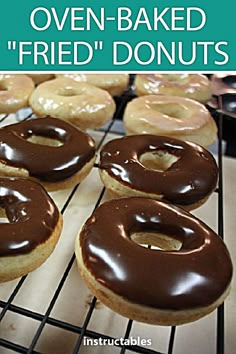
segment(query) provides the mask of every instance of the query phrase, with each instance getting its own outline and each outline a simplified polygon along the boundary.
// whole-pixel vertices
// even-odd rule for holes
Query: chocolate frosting
[[[100,168],[106,171],[112,177],[124,185],[136,190],[159,195],[163,195],[163,199],[175,204],[186,205],[190,205],[208,196],[216,187],[218,176],[218,169],[215,161],[212,155],[202,147],[189,142],[182,141],[172,138],[144,134],[146,135],[135,135],[113,140],[107,143],[103,148],[100,155]],[[148,152],[152,152],[164,151],[177,157],[179,159],[164,172],[150,169],[144,166],[140,161],[141,155]]]
[[[88,162],[92,159],[95,154],[94,142],[89,135],[68,123],[59,119],[48,117],[43,118],[33,119],[4,127],[0,131],[0,161],[5,164],[19,168],[24,168],[28,170],[30,175],[43,181],[54,182],[60,181],[70,177],[77,172]],[[56,147],[33,143],[27,140],[34,135],[58,140],[63,144]]]
[[[0,177],[0,207],[5,210],[9,223],[5,222],[1,223],[0,250],[0,256],[11,256],[25,254],[30,252],[38,246],[48,240],[57,224],[59,219],[59,213],[57,208],[53,201],[40,184],[32,180],[21,178],[14,178]]]
[[[208,306],[219,298],[230,284],[232,276],[232,263],[226,246],[217,234],[199,220],[183,210],[158,201],[139,197],[133,197],[109,201],[101,205],[86,222],[81,232],[80,240],[83,262],[93,277],[101,284],[125,299],[135,303],[156,308],[180,310]],[[157,250],[145,248],[131,240],[132,233],[151,232],[163,234],[181,241],[182,245],[180,250],[172,251]]]

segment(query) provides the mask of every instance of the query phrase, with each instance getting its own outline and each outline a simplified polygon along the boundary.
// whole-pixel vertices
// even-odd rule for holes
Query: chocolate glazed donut
[[[68,123],[51,117],[32,119],[8,126],[0,129],[0,161],[4,165],[26,170],[30,176],[38,179],[43,182],[48,182],[52,185],[58,182],[65,181],[85,168],[89,167],[89,172],[95,157],[95,149],[93,140],[89,135]],[[61,145],[56,147],[40,144],[35,144],[28,140],[33,136],[47,138],[59,141]]]
[[[104,184],[111,192],[120,197],[136,195],[143,196],[165,201],[182,206],[187,209],[193,209],[201,205],[216,188],[218,176],[218,169],[215,161],[212,155],[205,149],[193,143],[181,141],[177,139],[159,136],[145,134],[145,135],[130,136],[108,142],[103,148],[100,155],[100,174]],[[154,154],[155,158],[161,159],[166,156],[173,159],[173,163],[169,164],[170,159],[166,161],[167,167],[162,171],[147,167],[142,162],[142,156],[147,153]]]
[[[225,298],[229,292],[232,275],[232,263],[226,247],[222,240],[207,226],[186,211],[158,201],[139,197],[133,197],[109,201],[101,205],[86,222],[76,242],[76,254],[80,271],[85,281],[92,292],[109,307],[121,314],[135,320],[151,323],[170,325],[180,324],[196,320],[214,310]],[[165,250],[144,248],[137,243],[150,243]]]
[[[1,222],[0,253],[0,282],[10,280],[26,274],[41,265],[52,252],[57,242],[61,232],[62,224],[62,218],[54,202],[39,183],[28,179],[0,177],[0,210],[5,212],[6,217],[9,222]]]

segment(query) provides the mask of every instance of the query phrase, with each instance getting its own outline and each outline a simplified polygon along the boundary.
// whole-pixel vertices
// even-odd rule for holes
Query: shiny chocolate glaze
[[[30,175],[43,181],[54,182],[60,181],[70,177],[77,172],[88,162],[92,159],[95,154],[95,149],[93,140],[89,135],[68,123],[59,119],[48,117],[43,118],[33,119],[4,127],[0,131],[0,162],[14,167],[27,169]],[[57,147],[33,143],[27,140],[33,135],[59,140],[63,145]]]
[[[158,201],[139,197],[133,197],[109,201],[101,205],[86,222],[80,234],[80,243],[84,265],[98,282],[126,300],[139,304],[161,309],[170,309],[179,310],[195,308],[209,305],[216,301],[224,292],[230,284],[232,276],[232,263],[227,248],[218,235],[202,222],[183,210]],[[180,250],[172,251],[157,250],[145,248],[131,240],[132,233],[147,232],[160,233],[181,241],[182,245]]]
[[[199,201],[210,194],[216,187],[218,176],[218,169],[215,161],[211,154],[203,148],[190,142],[185,142],[172,138],[150,135],[136,135],[110,141],[103,147],[100,157],[100,168],[104,170],[113,178],[134,190],[136,190],[159,195],[163,195],[163,199],[174,204],[186,205],[190,205]],[[140,161],[141,155],[148,152],[152,152],[165,151],[172,155],[176,156],[178,160],[164,172],[150,169],[144,166]]]
[[[0,208],[4,209],[9,222],[0,222],[0,256],[11,256],[25,254],[30,252],[38,246],[48,240],[56,226],[59,219],[59,213],[57,208],[53,201],[40,184],[32,180],[21,178],[14,178],[0,177]]]

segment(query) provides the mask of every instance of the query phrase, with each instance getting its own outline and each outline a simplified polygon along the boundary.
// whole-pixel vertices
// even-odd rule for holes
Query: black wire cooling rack
[[[2,348],[4,352],[28,353],[44,353],[36,350],[37,344],[46,326],[49,325],[60,330],[74,333],[77,338],[70,352],[65,352],[62,348],[60,353],[53,350],[49,353],[65,354],[83,352],[83,343],[85,338],[96,339],[102,338],[104,340],[113,340],[121,338],[100,333],[99,328],[95,331],[88,328],[89,323],[94,314],[97,302],[96,298],[92,298],[83,322],[80,326],[74,324],[69,321],[63,321],[52,316],[53,310],[62,292],[65,283],[75,261],[75,255],[72,254],[61,276],[60,280],[55,288],[53,296],[44,313],[40,313],[21,306],[15,305],[14,300],[20,293],[23,286],[27,278],[27,275],[19,280],[6,301],[1,300],[1,284],[0,287],[0,322],[3,322],[6,315],[10,312],[25,318],[31,319],[37,322],[37,328],[33,337],[29,345],[27,346],[14,342],[14,335],[10,338],[0,338],[0,353]],[[218,151],[219,179],[219,185],[215,193],[217,193],[218,213],[218,232],[222,239],[224,235],[223,204],[223,190],[222,167],[222,135],[223,121],[222,114],[217,114],[217,110],[215,113],[217,117],[219,130]],[[122,116],[125,107],[128,101],[134,97],[131,86],[122,96],[117,98],[117,110],[113,120],[104,128],[100,130],[101,135],[98,144],[98,149],[103,143],[110,132],[117,134],[115,126]],[[224,354],[224,307],[223,305],[218,308],[217,313],[216,340],[214,352],[217,354]],[[122,345],[122,342],[116,340],[114,348],[111,345],[109,353],[157,353],[162,354],[165,352],[138,345]],[[176,336],[178,335],[175,327],[170,327],[165,354],[166,353],[170,354],[174,352]],[[67,198],[60,212],[64,214],[77,190],[78,186],[75,186]],[[127,320],[123,338],[126,339],[130,338],[132,330],[134,324],[132,320]],[[96,201],[94,208],[98,206],[102,199],[105,191],[103,187]],[[31,118],[31,113],[26,110],[26,115],[17,120]],[[0,123],[7,122],[8,116],[2,116]],[[191,347],[188,352],[182,354],[191,354]],[[221,101],[219,96],[218,101],[220,107]],[[86,353],[91,353],[87,348]],[[212,354],[212,349],[208,351]],[[118,135],[122,134],[119,130]],[[207,352],[200,354],[209,354]],[[97,168],[97,163],[94,167]]]

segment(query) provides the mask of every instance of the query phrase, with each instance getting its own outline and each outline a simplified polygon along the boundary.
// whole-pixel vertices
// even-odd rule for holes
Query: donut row
[[[120,197],[136,195],[149,197],[182,206],[188,209],[196,208],[203,203],[216,188],[218,175],[216,162],[210,153],[202,147],[196,144],[162,136],[145,134],[141,135],[133,135],[110,141],[101,150],[99,167],[101,179],[109,191],[116,197]],[[28,177],[36,179],[40,182],[49,190],[55,190],[72,186],[78,183],[87,176],[93,166],[95,159],[95,144],[92,138],[86,133],[65,121],[49,117],[31,119],[0,128],[0,172],[2,176],[17,177]]]
[[[211,229],[182,209],[155,200],[139,197],[112,200],[102,204],[86,222],[74,245],[79,268],[82,276],[91,291],[108,306],[115,311],[132,319],[153,324],[170,325],[178,325],[196,320],[208,314],[221,304],[229,293],[232,276],[232,263],[227,249],[224,243]],[[1,230],[4,234],[0,241],[0,282],[11,280],[28,273],[41,265],[53,251],[60,235],[62,227],[62,218],[53,201],[37,182],[20,178],[8,178],[0,177],[0,201],[10,223],[1,223]],[[158,246],[159,251],[142,247],[140,243]]]
[[[134,89],[136,95],[140,96],[152,94],[171,95],[190,98],[205,103],[211,98],[211,86],[206,76],[198,74],[150,74],[146,75],[140,74],[135,76]],[[17,75],[0,75],[1,88],[4,90],[9,90],[13,94],[17,93],[15,89],[16,89],[21,80],[22,85],[26,88],[28,88],[28,95],[30,95],[30,87],[32,89],[32,82],[36,85],[55,78],[70,78],[77,82],[87,83],[107,91],[113,96],[118,96],[122,94],[129,84],[129,74],[101,74],[67,73],[65,74],[39,74]],[[32,80],[26,79],[26,76],[31,79]]]
[[[90,84],[78,82],[68,78],[58,78],[44,82],[34,88],[34,83],[30,77],[23,75],[0,75],[0,113],[10,113],[15,112],[21,108],[25,107],[29,104],[35,114],[39,117],[48,115],[68,121],[83,129],[100,127],[113,117],[115,110],[115,103],[112,97],[108,92]]]
[[[82,129],[97,128],[102,126],[113,117],[116,108],[114,100],[108,92],[93,85],[99,86],[96,79],[100,75],[93,75],[85,80],[79,78],[83,76],[68,75],[74,79],[66,77],[53,79],[42,83],[35,89],[32,81],[29,77],[22,75],[1,75],[0,80],[1,91],[0,92],[0,112],[5,113],[13,112],[29,103],[34,113],[39,117],[50,116],[70,122]],[[172,81],[167,74],[165,79],[161,75],[145,76],[137,75],[136,81],[147,79],[150,84],[154,76],[156,85],[161,82],[163,87],[174,86],[175,89],[169,89],[157,91],[148,89],[141,92],[149,95],[134,99],[127,105],[124,115],[124,128],[128,134],[147,134],[164,135],[194,142],[206,147],[212,144],[216,139],[217,129],[214,121],[205,107],[200,103],[185,97],[176,97],[181,95],[193,98],[193,95],[186,95],[182,89],[183,83],[190,85],[189,92],[205,87],[208,79],[200,75],[184,76],[179,74],[179,80]],[[199,85],[196,84],[198,76],[199,81]],[[118,87],[114,83],[116,79],[113,80],[114,87]],[[91,81],[95,85],[87,84]]]
[[[229,293],[232,276],[232,263],[227,248],[221,239],[208,227],[183,209],[156,200],[139,197],[132,197],[113,200],[102,204],[85,223],[75,242],[75,251],[80,273],[91,291],[109,307],[120,314],[132,319],[153,324],[170,325],[178,325],[197,320],[211,312],[222,303]],[[29,179],[0,177],[0,195],[1,205],[10,223],[1,223],[1,231],[4,235],[0,241],[0,282],[11,280],[26,274],[40,266],[54,250],[62,229],[62,218],[54,202],[38,183]],[[145,248],[140,244],[151,244],[159,249]]]

